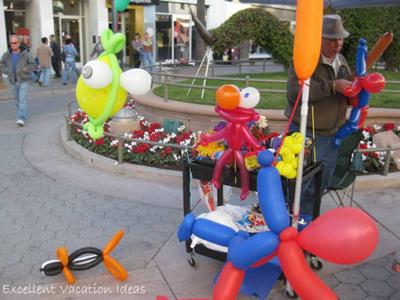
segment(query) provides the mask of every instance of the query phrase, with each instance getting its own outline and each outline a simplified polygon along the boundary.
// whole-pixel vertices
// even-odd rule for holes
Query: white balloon
[[[150,27],[146,29],[146,31],[149,35],[151,38],[154,34],[154,32],[153,28]]]
[[[131,94],[134,95],[141,95],[145,94],[150,91],[152,83],[152,78],[150,74],[146,71],[142,69],[136,68],[135,69],[131,69],[121,74],[120,81],[121,86]]]
[[[257,89],[256,89],[252,87],[246,87],[240,92],[241,96],[240,102],[239,106],[243,108],[253,108],[259,103],[260,99],[260,94]]]
[[[93,88],[97,89],[104,88],[112,82],[112,72],[109,66],[104,62],[100,60],[94,60],[89,62],[83,67],[82,72],[82,77],[86,84]]]

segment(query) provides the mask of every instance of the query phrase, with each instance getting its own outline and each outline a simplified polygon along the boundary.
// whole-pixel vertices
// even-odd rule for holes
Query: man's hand
[[[343,79],[336,79],[338,80],[334,80],[335,88],[336,92],[343,94],[344,91],[346,87],[351,85],[352,83],[353,82]]]

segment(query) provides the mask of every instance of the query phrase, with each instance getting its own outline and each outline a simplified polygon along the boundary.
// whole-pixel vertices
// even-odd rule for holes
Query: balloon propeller
[[[193,234],[201,239],[209,241],[228,248],[228,259],[221,272],[213,292],[213,299],[222,300],[236,299],[246,274],[247,270],[261,266],[277,256],[284,274],[296,293],[303,299],[337,299],[335,293],[316,275],[311,270],[304,256],[305,251],[331,262],[341,264],[354,264],[362,261],[372,254],[378,242],[378,229],[373,220],[365,213],[359,209],[347,207],[330,210],[319,217],[299,233],[294,227],[289,226],[289,216],[282,191],[280,176],[276,168],[272,166],[274,158],[272,153],[268,150],[259,152],[258,159],[261,166],[257,180],[257,187],[261,210],[265,220],[270,230],[252,235],[240,231],[236,232],[229,227],[204,219],[198,219],[191,213],[186,216],[178,231],[178,238],[182,241],[189,240]]]
[[[55,276],[62,272],[63,272],[67,283],[71,285],[75,283],[75,278],[71,271],[78,271],[87,270],[96,266],[102,261],[104,261],[105,266],[110,273],[116,278],[121,281],[127,280],[128,275],[126,271],[120,263],[109,255],[119,242],[124,234],[124,230],[119,230],[103,249],[103,251],[94,247],[89,247],[81,248],[68,255],[67,249],[64,247],[58,247],[56,253],[59,260],[53,260],[43,263],[40,271],[47,276]]]

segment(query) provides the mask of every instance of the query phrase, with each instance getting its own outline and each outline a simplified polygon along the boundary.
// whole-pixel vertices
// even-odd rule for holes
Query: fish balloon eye
[[[257,89],[256,89],[252,87],[245,87],[240,93],[240,102],[239,106],[243,108],[252,108],[256,107],[260,100],[260,94]]]
[[[109,66],[104,62],[100,60],[89,61],[83,68],[82,71],[82,77],[85,83],[89,86],[95,89],[100,89],[105,87],[112,82],[112,72]]]

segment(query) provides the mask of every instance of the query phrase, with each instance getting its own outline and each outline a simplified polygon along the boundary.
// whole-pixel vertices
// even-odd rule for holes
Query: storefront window
[[[192,26],[190,11],[190,7],[196,12],[196,6],[192,4],[168,2],[160,2],[160,5],[156,6],[156,27],[157,37],[156,35],[157,46],[156,57],[157,61],[163,62],[171,60],[182,63],[186,63],[191,60],[191,55],[193,48],[192,42],[193,40],[193,34],[194,26]]]
[[[81,0],[53,0],[53,11],[54,15],[60,14],[61,15],[79,15],[81,14],[80,9]]]
[[[29,29],[26,28],[26,24],[25,19],[26,15],[25,8],[25,3],[21,2],[11,1],[5,0],[4,3],[5,15],[6,31],[8,36],[12,34],[16,34],[22,36],[29,36]]]
[[[56,40],[62,46],[65,42],[66,37],[70,37],[80,56],[76,58],[77,62],[82,62],[82,57],[84,57],[83,49],[85,48],[82,45],[84,40],[83,37],[83,25],[82,21],[83,9],[82,0],[53,0],[54,27]]]
[[[156,45],[157,43],[156,57],[157,61],[163,61],[172,60],[172,15],[156,15]]]

